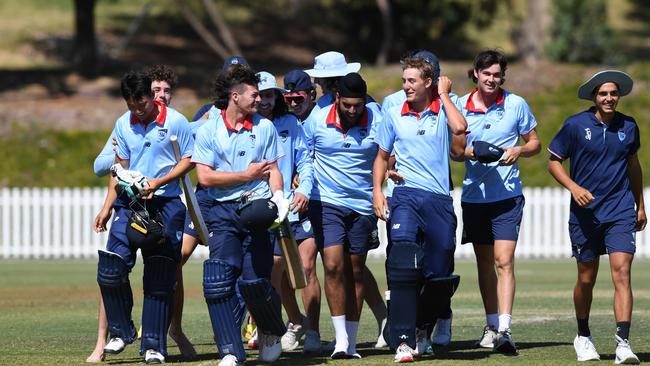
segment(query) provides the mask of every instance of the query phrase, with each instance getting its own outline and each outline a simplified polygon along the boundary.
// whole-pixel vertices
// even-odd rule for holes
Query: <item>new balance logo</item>
[[[401,224],[397,223],[393,225],[392,228],[393,229],[399,229],[400,227],[400,225]]]

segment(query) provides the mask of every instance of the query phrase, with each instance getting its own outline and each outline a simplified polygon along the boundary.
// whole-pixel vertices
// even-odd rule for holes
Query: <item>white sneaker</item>
[[[319,333],[314,330],[308,330],[305,332],[305,336],[303,348],[303,353],[310,354],[320,354],[322,350],[321,347],[321,342]]]
[[[421,356],[428,353],[433,353],[431,341],[427,335],[427,329],[422,329],[416,328],[416,348],[413,354],[416,356]]]
[[[378,336],[376,344],[375,343],[374,348],[383,348],[389,345],[387,343],[383,336],[384,329],[387,323],[387,318],[385,318],[382,322],[381,329]]]
[[[517,350],[514,341],[513,341],[510,329],[506,329],[497,333],[497,338],[493,350],[496,352],[508,354],[516,354]]]
[[[621,339],[618,335],[614,335],[617,343],[616,351],[615,364],[639,364],[640,362],[639,358],[632,352],[631,347],[627,339]]]
[[[401,343],[397,349],[395,354],[394,361],[396,363],[402,363],[413,362],[414,360],[414,353],[416,352],[405,343]]]
[[[483,330],[483,334],[481,338],[475,343],[475,347],[486,348],[493,349],[496,341],[497,336],[497,332],[495,328],[486,325]]]
[[[305,327],[299,324],[294,324],[289,322],[287,326],[287,330],[285,334],[281,338],[282,351],[291,351],[295,349],[299,346],[299,342],[301,338],[305,333]]]
[[[165,358],[161,353],[156,350],[151,349],[147,349],[145,353],[145,362],[148,364],[160,364],[165,363]]]
[[[592,336],[586,337],[577,335],[574,340],[573,344],[577,357],[577,361],[596,361],[601,359],[592,341]]]
[[[238,361],[237,357],[231,354],[227,354],[224,358],[222,358],[218,365],[219,366],[237,366],[241,365]]]
[[[248,340],[247,344],[247,348],[252,350],[257,349],[258,349],[259,345],[258,344],[258,332],[257,327],[253,330],[252,337]]]
[[[280,341],[280,337],[275,335],[269,334],[265,334],[260,332],[258,335],[259,347],[260,349],[258,357],[259,360],[265,362],[273,362],[277,360],[280,356],[282,352],[282,346]]]
[[[126,344],[122,338],[118,337],[114,337],[109,340],[109,342],[105,345],[104,349],[104,353],[111,354],[118,354],[122,352],[125,348]]]
[[[452,323],[452,316],[448,319],[437,319],[435,326],[434,331],[432,338],[432,342],[434,345],[445,346],[449,345],[451,341],[452,333],[451,327]]]
[[[345,342],[341,342],[341,343],[335,341],[335,344],[334,349],[331,355],[332,360],[333,359],[347,359],[348,357],[348,352],[347,352],[349,345],[349,344],[346,338]]]

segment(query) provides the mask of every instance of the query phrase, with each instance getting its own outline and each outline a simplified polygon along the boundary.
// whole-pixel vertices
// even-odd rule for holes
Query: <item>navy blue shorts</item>
[[[210,196],[207,189],[198,184],[195,191],[195,195],[200,208],[205,207],[213,200]],[[188,210],[185,217],[184,229],[184,233],[193,237],[200,240],[198,233],[195,228]],[[202,215],[205,221],[205,214],[202,210]],[[208,245],[204,243],[200,244]]]
[[[461,203],[463,219],[463,230],[461,243],[468,243],[494,245],[494,240],[502,240],[517,241],[518,239],[525,201],[524,196],[517,196],[511,198],[499,201],[486,203]]]
[[[595,223],[585,223],[577,224],[569,223],[569,233],[572,245],[572,254],[578,262],[593,262],[597,256],[617,252],[621,252],[634,254],[636,250],[636,231],[635,227],[636,221],[635,217],[630,219],[621,220],[614,222],[597,224]]]
[[[289,222],[294,235],[294,237],[298,245],[303,241],[309,238],[314,237],[313,230],[311,223],[308,217],[304,216],[305,217],[300,217],[299,221]],[[274,256],[280,256],[282,255],[277,238],[274,234],[272,238],[274,245]]]
[[[251,232],[244,227],[237,212],[240,203],[235,201],[223,202],[214,200],[201,211],[206,213],[204,218],[210,235],[209,244],[210,259],[219,259],[234,267],[242,270],[242,279],[270,278],[271,269],[273,264],[273,249],[270,231]]]
[[[436,194],[416,188],[396,187],[391,198],[391,236],[392,244],[391,253],[398,250],[401,244],[418,244],[422,249],[423,256],[421,262],[422,273],[425,279],[430,279],[449,276],[454,270],[454,255],[456,243],[455,235],[457,222],[453,206],[453,202],[451,196]]]
[[[160,197],[156,196],[152,199],[146,201],[146,207],[150,210],[155,210],[160,212],[165,226],[165,234],[166,240],[164,244],[155,247],[147,250],[142,250],[142,256],[145,258],[152,255],[160,255],[168,257],[178,261],[180,260],[183,229],[183,221],[186,209],[184,205],[179,197]],[[135,248],[130,245],[126,235],[126,228],[132,211],[123,200],[119,199],[114,204],[115,211],[109,233],[106,250],[119,255],[132,268],[135,264],[137,247]]]
[[[379,244],[377,228],[377,218],[375,214],[363,215],[353,210],[324,202],[311,200],[309,204],[309,217],[313,227],[314,236],[319,250],[332,246],[340,245],[344,245],[346,252],[355,255],[365,255],[369,250],[377,248]]]

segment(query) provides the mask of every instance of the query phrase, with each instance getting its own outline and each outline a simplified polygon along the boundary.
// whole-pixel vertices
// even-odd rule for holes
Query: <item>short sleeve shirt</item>
[[[586,221],[600,223],[613,222],[622,219],[636,217],[634,198],[631,191],[628,175],[628,158],[636,154],[640,146],[639,131],[636,120],[617,111],[609,126],[597,120],[593,109],[569,117],[548,147],[548,151],[560,160],[570,159],[570,177],[577,184],[591,192],[595,201],[582,209],[572,198],[569,222],[578,224]]]

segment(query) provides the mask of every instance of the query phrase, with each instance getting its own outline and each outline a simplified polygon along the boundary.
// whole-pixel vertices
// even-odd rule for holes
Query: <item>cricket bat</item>
[[[182,178],[183,188],[187,207],[193,224],[195,229],[198,233],[202,245],[208,245],[209,236],[207,227],[201,213],[194,191],[192,183],[190,179],[189,174],[185,174]],[[176,161],[179,162],[181,159],[180,147],[176,135],[172,135],[170,138],[174,152]]]
[[[282,257],[285,269],[291,285],[294,289],[301,289],[307,286],[307,280],[305,275],[299,250],[289,223],[288,219],[285,218],[280,224],[276,230],[277,237],[282,254]]]

